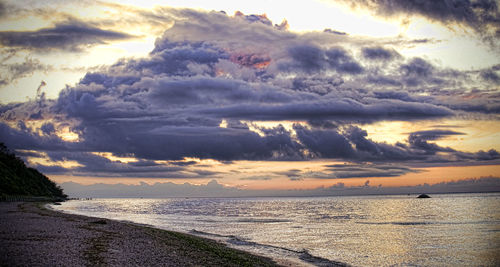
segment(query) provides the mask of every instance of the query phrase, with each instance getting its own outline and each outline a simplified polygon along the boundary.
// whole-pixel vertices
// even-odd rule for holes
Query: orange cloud
[[[252,67],[257,69],[261,69],[265,68],[270,64],[271,60],[268,56],[264,55],[254,54],[236,53],[232,53],[230,57],[230,61],[239,65],[246,67]]]

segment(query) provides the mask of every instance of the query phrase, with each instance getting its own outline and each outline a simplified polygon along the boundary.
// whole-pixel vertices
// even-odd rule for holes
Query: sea
[[[418,198],[414,195],[343,196],[335,197],[197,198],[131,199],[100,199],[68,201],[51,207],[69,213],[120,220],[149,225],[158,228],[188,233],[218,240],[231,247],[270,257],[294,266],[331,266],[339,263],[354,266],[500,266],[500,193],[485,193],[481,194],[436,194],[426,199]]]

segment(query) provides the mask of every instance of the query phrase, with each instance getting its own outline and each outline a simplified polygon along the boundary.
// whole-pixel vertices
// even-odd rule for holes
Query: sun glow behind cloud
[[[466,121],[457,119],[455,120],[449,120],[437,121],[433,120],[427,121],[421,121],[417,124],[405,121],[383,121],[372,124],[362,126],[373,140],[381,142],[385,142],[393,144],[405,140],[410,132],[414,132],[427,130],[435,128],[446,129],[452,129],[464,133],[461,135],[449,136],[445,138],[438,140],[437,143],[446,147],[452,147],[457,149],[466,151],[485,150],[493,149],[500,150],[500,144],[495,141],[500,139],[500,126],[496,121],[480,120],[470,120]]]

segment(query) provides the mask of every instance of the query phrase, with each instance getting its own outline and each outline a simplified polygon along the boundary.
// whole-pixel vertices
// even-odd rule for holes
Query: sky
[[[233,1],[72,1],[51,0],[47,1],[0,1],[0,140],[28,163],[68,189],[96,190],[96,184],[121,184],[134,192],[141,186],[155,188],[182,185],[198,188],[222,187],[228,195],[268,194],[283,195],[280,190],[290,190],[300,195],[319,195],[330,189],[335,194],[347,188],[385,192],[407,192],[429,186],[440,189],[461,186],[460,191],[500,190],[500,29],[499,2],[490,0],[408,1],[361,0]]]

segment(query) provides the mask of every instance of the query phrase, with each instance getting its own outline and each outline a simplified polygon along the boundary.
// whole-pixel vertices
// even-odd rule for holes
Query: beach
[[[7,266],[183,266],[278,266],[270,259],[253,255],[242,251],[229,248],[219,242],[186,234],[162,230],[136,224],[63,213],[44,208],[45,203],[27,202],[0,202],[0,252],[0,266]]]
[[[124,199],[116,198],[66,201],[59,205],[49,205],[53,209],[67,213],[120,221],[129,221],[162,229],[190,234],[219,241],[230,247],[273,259],[282,265],[303,266],[467,266],[497,266],[500,261],[498,254],[500,193],[483,194],[433,194],[427,199],[421,199],[414,195],[342,196],[335,197],[237,198],[168,198],[152,199],[134,198]]]

